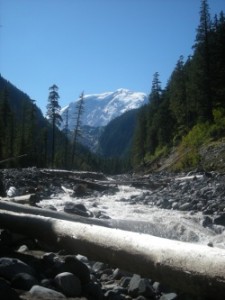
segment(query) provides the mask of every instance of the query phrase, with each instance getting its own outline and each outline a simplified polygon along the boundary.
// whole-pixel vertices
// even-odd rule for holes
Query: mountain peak
[[[121,93],[128,93],[132,91],[129,90],[124,88],[120,88],[116,90],[116,92]]]
[[[84,111],[82,117],[82,125],[86,125],[94,127],[98,127],[107,125],[110,121],[124,113],[132,109],[138,108],[147,102],[147,94],[140,92],[133,92],[127,89],[121,88],[113,92],[107,92],[99,94],[94,94],[84,95]],[[76,109],[78,99],[61,109],[61,114],[63,119],[62,128],[65,126],[65,111],[69,108],[69,129],[73,130],[74,126],[74,117]]]

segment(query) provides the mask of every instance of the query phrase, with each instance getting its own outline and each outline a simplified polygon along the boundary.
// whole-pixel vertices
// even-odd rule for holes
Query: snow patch
[[[84,95],[84,110],[83,114],[81,118],[82,125],[87,125],[93,127],[98,127],[105,126],[112,120],[124,113],[130,110],[138,108],[147,102],[147,94],[140,92],[133,92],[127,89],[120,88],[114,92],[107,92],[100,94],[94,94]],[[68,115],[68,126],[70,130],[74,130],[75,117],[77,101],[79,101],[79,98],[76,101],[72,102],[61,110],[61,114],[63,121],[61,125],[61,129],[65,128],[66,118],[66,111],[69,110]]]

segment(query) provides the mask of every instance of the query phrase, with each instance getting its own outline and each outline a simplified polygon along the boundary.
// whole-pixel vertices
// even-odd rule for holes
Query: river
[[[148,205],[144,204],[143,201],[131,201],[145,195],[151,194],[151,191],[137,188],[125,185],[119,185],[118,190],[115,194],[104,194],[96,196],[85,197],[85,198],[72,197],[67,193],[56,195],[52,195],[50,199],[44,199],[38,203],[39,206],[45,208],[51,205],[55,207],[59,211],[63,211],[65,204],[71,202],[78,204],[83,203],[89,212],[95,215],[100,211],[102,216],[107,217],[113,220],[118,220],[117,223],[120,224],[125,220],[128,222],[129,230],[132,230],[132,226],[135,226],[135,230],[144,233],[152,234],[160,237],[178,240],[187,242],[203,244],[221,248],[225,248],[225,234],[223,226],[213,225],[205,227],[202,224],[205,217],[201,212],[196,213],[190,212],[185,212],[174,210],[162,209],[148,203]]]

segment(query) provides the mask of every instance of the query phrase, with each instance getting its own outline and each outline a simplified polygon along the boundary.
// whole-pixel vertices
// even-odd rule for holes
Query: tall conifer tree
[[[201,4],[200,13],[200,23],[197,29],[195,49],[196,70],[198,70],[198,76],[194,79],[198,81],[198,87],[200,91],[198,100],[199,104],[199,109],[198,113],[200,117],[200,121],[212,121],[212,89],[211,70],[212,60],[211,55],[210,42],[210,38],[212,27],[212,25],[210,17],[208,1],[206,0],[202,0]]]
[[[59,98],[58,89],[57,85],[53,84],[49,89],[50,92],[49,93],[47,109],[47,116],[52,126],[52,154],[51,163],[52,167],[54,166],[55,156],[55,139],[56,125],[60,125],[60,124],[62,120],[60,113],[60,110],[61,108],[59,104]]]
[[[84,110],[84,92],[82,92],[79,99],[77,103],[76,109],[75,122],[75,126],[73,134],[72,154],[72,165],[74,164],[74,160],[77,143],[77,140],[78,138],[81,134],[80,129],[81,131],[81,117]]]

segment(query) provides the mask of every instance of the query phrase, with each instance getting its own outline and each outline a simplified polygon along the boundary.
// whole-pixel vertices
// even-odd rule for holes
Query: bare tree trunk
[[[49,243],[55,243],[59,246],[74,253],[79,253],[85,255],[90,259],[101,261],[108,263],[112,266],[116,266],[128,271],[145,276],[169,285],[175,289],[181,290],[188,293],[200,296],[204,299],[224,299],[225,291],[225,251],[223,250],[200,245],[186,243],[159,238],[148,235],[135,233],[93,225],[77,223],[38,216],[33,215],[19,214],[4,211],[0,211],[0,226],[16,232],[38,238]]]

